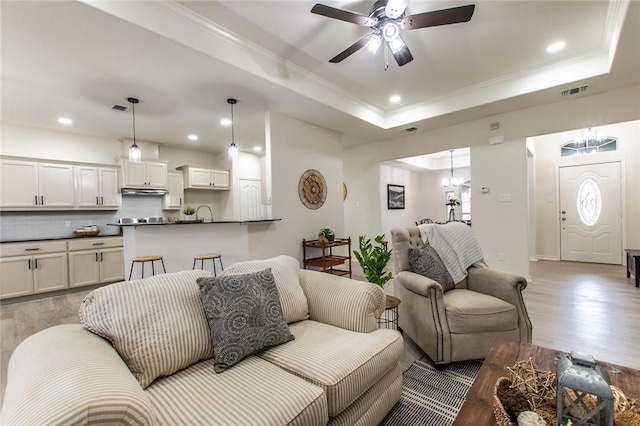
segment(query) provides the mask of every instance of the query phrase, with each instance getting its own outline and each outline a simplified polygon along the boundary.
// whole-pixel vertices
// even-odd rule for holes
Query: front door
[[[621,193],[621,166],[619,162],[560,167],[559,171],[560,191],[560,200],[561,260],[616,264],[622,264]]]

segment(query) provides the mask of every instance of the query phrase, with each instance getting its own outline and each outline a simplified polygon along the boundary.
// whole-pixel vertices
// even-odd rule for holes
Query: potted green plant
[[[332,242],[334,241],[335,237],[335,233],[329,228],[323,228],[319,230],[318,236],[321,241],[322,237],[324,237],[327,241]]]
[[[392,272],[385,273],[384,270],[391,257],[392,250],[387,249],[384,239],[385,234],[375,237],[376,246],[365,236],[359,236],[359,251],[354,250],[353,252],[364,273],[367,280],[371,283],[378,285],[382,287],[387,282],[392,279]]]
[[[184,219],[187,220],[195,220],[195,215],[196,211],[193,207],[187,206],[183,208],[182,212],[185,217]]]

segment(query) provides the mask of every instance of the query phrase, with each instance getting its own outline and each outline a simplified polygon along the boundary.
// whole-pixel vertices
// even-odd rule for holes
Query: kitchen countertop
[[[68,240],[79,240],[93,238],[120,237],[123,235],[117,234],[106,234],[104,235],[93,236],[87,237],[69,236],[65,237],[58,237],[36,238],[29,239],[11,240],[4,240],[0,241],[0,243],[14,243],[37,242],[53,241]]]
[[[248,220],[242,221],[238,220],[218,221],[181,221],[173,223],[168,222],[156,223],[136,223],[124,224],[110,223],[106,225],[112,226],[129,227],[144,226],[181,225],[195,225],[218,224],[223,224],[236,223],[240,224],[249,223],[254,223],[271,222],[283,220],[279,218],[271,219]]]

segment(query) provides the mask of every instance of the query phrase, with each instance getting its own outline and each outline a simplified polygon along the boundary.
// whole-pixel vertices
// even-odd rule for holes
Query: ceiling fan
[[[360,49],[365,47],[374,54],[383,42],[386,42],[398,65],[402,66],[413,60],[413,56],[400,34],[400,30],[410,30],[471,21],[475,6],[474,4],[428,12],[405,16],[408,0],[379,0],[374,3],[368,16],[361,15],[321,4],[317,4],[311,9],[312,13],[352,23],[358,25],[370,27],[373,31],[366,35],[330,60],[331,63],[339,63]]]

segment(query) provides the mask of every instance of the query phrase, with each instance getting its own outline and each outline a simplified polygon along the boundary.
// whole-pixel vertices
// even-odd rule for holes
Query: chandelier
[[[444,188],[451,186],[456,187],[463,184],[464,180],[461,178],[454,177],[453,164],[453,154],[454,150],[450,150],[450,154],[451,158],[450,163],[450,178],[445,178],[442,180],[442,184]]]
[[[561,146],[561,156],[567,156],[585,154],[591,154],[599,152],[616,151],[617,149],[617,138],[605,135],[604,132],[595,132],[590,128],[585,132],[574,135],[573,140],[562,145]]]

